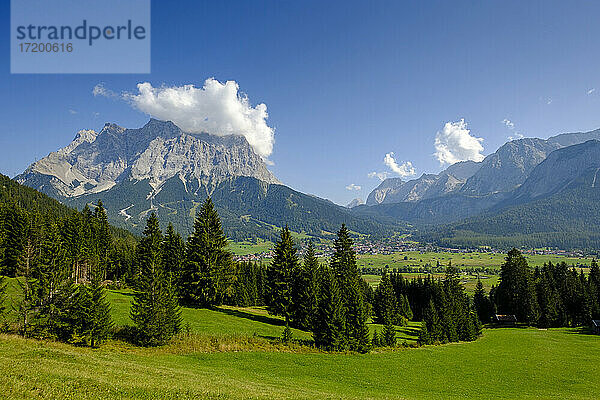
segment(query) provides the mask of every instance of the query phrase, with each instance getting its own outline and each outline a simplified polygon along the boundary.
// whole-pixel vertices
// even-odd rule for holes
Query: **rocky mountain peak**
[[[105,191],[119,183],[128,180],[148,180],[157,191],[165,181],[177,176],[183,181],[193,180],[200,185],[215,185],[228,179],[241,176],[252,177],[268,183],[279,183],[243,136],[215,136],[203,133],[199,134],[185,133],[172,122],[150,119],[142,128],[129,129],[107,122],[99,133],[92,130],[80,130],[70,144],[31,165],[25,172],[16,178],[19,182],[61,197],[70,197]]]

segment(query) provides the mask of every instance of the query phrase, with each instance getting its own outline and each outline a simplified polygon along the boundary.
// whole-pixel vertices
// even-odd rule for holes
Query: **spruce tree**
[[[600,319],[600,268],[597,262],[594,258],[591,263],[588,281],[592,312],[593,319]]]
[[[286,324],[289,324],[293,307],[293,291],[294,277],[299,267],[299,262],[296,249],[290,232],[286,224],[286,228],[282,229],[280,239],[276,242],[274,250],[275,255],[267,271],[267,275],[269,290],[269,298],[268,309],[271,314],[284,317]]]
[[[397,323],[400,325],[406,325],[407,322],[413,318],[413,313],[408,299],[406,295],[402,294],[400,296],[399,308],[399,312],[402,317],[404,317],[402,323]]]
[[[208,307],[222,304],[225,299],[232,299],[234,295],[234,283],[235,271],[231,252],[227,250],[228,243],[222,228],[220,218],[209,196],[201,207],[194,224],[194,232],[188,239],[186,251],[186,259],[182,281],[182,293],[184,300],[191,305]]]
[[[99,271],[101,280],[107,279],[107,276],[111,269],[110,262],[110,250],[112,246],[112,236],[110,232],[110,228],[107,216],[106,211],[101,200],[98,200],[97,205],[94,211],[95,226],[94,233],[94,240],[98,262]]]
[[[372,337],[371,343],[371,347],[373,348],[380,347],[381,345],[381,341],[377,330],[374,330]]]
[[[38,279],[36,279],[36,265],[39,253],[39,230],[36,224],[38,220],[36,216],[31,216],[28,220],[28,224],[25,236],[23,248],[20,254],[17,270],[17,282],[20,288],[21,292],[19,300],[15,308],[19,315],[20,321],[20,331],[23,336],[27,337],[30,333],[30,326],[33,318],[39,306],[40,302],[39,294],[43,292]]]
[[[152,213],[147,222],[143,237],[140,242],[138,248],[137,260],[141,273],[136,286],[136,290],[131,308],[131,317],[138,329],[140,343],[149,346],[161,345],[169,341],[178,330],[179,320],[178,308],[172,306],[174,295],[170,290],[164,269],[162,254],[162,244],[163,238],[156,215]]]
[[[385,271],[375,292],[375,299],[374,310],[377,323],[382,324],[386,324],[390,323],[397,324],[400,319],[399,308],[392,284],[389,275]]]
[[[496,294],[498,311],[504,314],[515,314],[519,321],[533,324],[537,321],[538,311],[532,272],[525,258],[517,249],[513,248],[508,254],[505,261],[501,267],[500,282],[498,286]]]
[[[33,266],[32,273],[33,278],[37,280],[38,291],[37,296],[43,304],[51,302],[54,296],[61,286],[61,284],[64,280],[68,279],[70,271],[67,265],[66,255],[63,246],[58,226],[52,222],[46,222],[43,229],[44,234],[40,239],[38,254],[36,261]]]
[[[98,266],[92,273],[92,277],[89,289],[90,302],[89,300],[90,309],[88,313],[89,316],[88,329],[87,333],[91,347],[95,347],[100,343],[107,339],[113,326],[111,315],[111,308],[106,296],[106,292],[101,283],[101,279],[104,274],[103,267]]]
[[[363,353],[368,352],[370,341],[368,328],[366,324],[367,318],[367,314],[360,289],[359,282],[360,281],[356,280],[351,283],[352,287],[350,291],[347,291],[350,295],[345,307],[346,315],[346,328],[345,332],[347,339],[348,345],[351,350]]]
[[[28,214],[15,203],[11,201],[3,210],[3,228],[4,256],[0,260],[2,264],[0,266],[0,273],[6,276],[13,277],[17,274],[26,242],[28,227],[30,223]]]
[[[479,320],[482,321],[489,322],[491,315],[491,306],[489,298],[486,294],[482,283],[480,279],[478,278],[473,298],[473,304],[478,316]]]
[[[428,340],[423,344],[432,344],[436,342],[443,341],[444,339],[441,323],[438,313],[434,305],[433,301],[430,301],[425,309],[423,319],[424,326],[426,329],[427,334],[426,337]]]
[[[292,300],[292,307],[291,318],[294,326],[304,330],[312,331],[317,305],[317,273],[319,265],[312,242],[310,242],[307,247],[304,255],[303,264],[296,269],[293,277]]]
[[[163,249],[163,263],[169,281],[175,287],[180,286],[182,275],[182,271],[185,255],[185,244],[181,236],[175,230],[172,224],[170,222],[165,233]]]
[[[82,256],[82,222],[79,214],[72,214],[66,218],[62,223],[61,232],[66,256],[68,264],[71,270],[70,274],[73,278],[75,283],[78,283],[79,272]]]
[[[369,345],[369,338],[368,329],[366,325],[367,313],[363,299],[359,273],[356,263],[356,254],[352,247],[352,241],[348,230],[344,223],[338,232],[334,244],[335,251],[331,259],[331,265],[340,288],[344,315],[344,335],[350,349],[354,351],[364,352],[368,351]]]
[[[394,326],[388,319],[388,321],[384,326],[382,336],[382,341],[384,345],[390,347],[394,347],[396,344],[396,331]]]
[[[423,345],[430,345],[434,343],[434,340],[432,336],[429,332],[427,326],[427,322],[422,320],[421,325],[418,337],[418,344]]]
[[[316,346],[325,350],[336,351],[342,350],[346,348],[346,341],[344,337],[345,323],[343,312],[341,295],[337,281],[330,267],[323,264],[319,269],[318,277],[319,281],[318,288],[318,297],[316,317],[314,322],[313,335]]]

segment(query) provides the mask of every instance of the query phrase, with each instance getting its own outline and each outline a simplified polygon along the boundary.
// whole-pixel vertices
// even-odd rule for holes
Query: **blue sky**
[[[2,1],[0,13],[5,23],[0,48],[5,56],[0,67],[0,107],[2,114],[0,137],[0,172],[12,176],[23,171],[30,163],[69,143],[79,129],[101,129],[106,121],[129,127],[140,127],[150,117],[117,98],[93,96],[92,90],[98,83],[115,92],[137,92],[136,84],[149,81],[154,87],[193,84],[200,88],[207,78],[236,81],[253,105],[265,103],[269,114],[267,124],[276,131],[271,170],[288,186],[344,204],[356,197],[364,198],[380,182],[369,172],[388,172],[389,176],[399,176],[383,163],[385,155],[391,152],[398,163],[410,161],[417,175],[443,169],[433,153],[436,134],[446,123],[464,120],[474,137],[482,138],[483,154],[487,156],[515,134],[543,138],[562,132],[600,128],[600,54],[598,50],[600,2],[446,2],[366,2],[152,1],[152,74],[134,75],[11,75],[9,59],[9,5]],[[512,129],[503,122],[506,118],[514,124]],[[346,190],[352,183],[361,190]]]

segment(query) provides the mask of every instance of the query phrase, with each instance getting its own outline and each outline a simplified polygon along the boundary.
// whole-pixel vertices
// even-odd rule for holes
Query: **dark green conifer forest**
[[[476,340],[484,324],[491,323],[494,314],[514,314],[519,324],[543,327],[584,326],[593,318],[600,318],[600,269],[594,260],[587,276],[565,265],[549,263],[533,270],[518,250],[510,250],[502,267],[499,284],[487,293],[479,280],[473,296],[466,294],[457,268],[448,264],[444,277],[436,279],[431,275],[408,280],[399,273],[384,272],[375,290],[359,275],[351,232],[342,223],[334,241],[334,252],[328,260],[319,259],[312,243],[306,245],[301,256],[289,228],[283,227],[275,246],[273,259],[269,263],[235,262],[228,246],[228,239],[211,198],[207,198],[197,212],[193,232],[185,241],[170,223],[163,234],[157,215],[150,213],[141,239],[109,225],[103,203],[86,204],[80,213],[10,180],[3,180],[0,189],[0,319],[9,311],[18,315],[17,331],[27,337],[48,338],[96,347],[119,333],[112,322],[106,290],[120,288],[132,291],[131,321],[134,325],[127,337],[139,345],[155,346],[167,343],[182,330],[181,306],[213,308],[223,305],[242,306],[265,306],[270,313],[283,318],[286,328],[281,339],[285,342],[293,340],[291,327],[312,332],[315,346],[330,351],[366,352],[377,346],[396,346],[396,328],[420,320],[419,344],[430,344]],[[14,278],[19,294],[12,302],[7,301],[5,276]],[[366,324],[371,321],[384,326],[371,336]],[[2,330],[13,329],[2,323]]]

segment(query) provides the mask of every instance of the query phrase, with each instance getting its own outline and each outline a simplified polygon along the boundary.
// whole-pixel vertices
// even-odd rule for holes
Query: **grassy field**
[[[114,339],[97,350],[58,343],[31,340],[9,335],[0,336],[0,392],[5,399],[182,399],[205,398],[232,399],[255,398],[393,398],[397,399],[446,398],[492,399],[497,398],[596,399],[595,383],[599,374],[600,342],[597,336],[582,334],[572,329],[539,330],[535,329],[519,329],[485,330],[484,336],[476,342],[415,349],[379,350],[367,355],[326,354],[300,344],[311,339],[309,333],[294,329],[293,336],[298,342],[289,347],[276,341],[283,329],[281,319],[268,315],[262,307],[221,307],[214,309],[183,309],[185,332],[169,346],[153,349],[139,348]],[[114,321],[119,325],[129,324],[129,304],[132,297],[129,291],[109,291]],[[409,327],[397,328],[398,341],[415,342],[419,324],[411,323]],[[369,324],[370,330],[381,330],[381,326]]]
[[[256,243],[248,241],[238,242],[229,242],[229,250],[233,252],[234,254],[239,255],[256,254],[265,252],[271,250],[273,247],[273,243],[269,241],[258,239]]]
[[[247,399],[293,398],[396,399],[597,399],[597,380],[600,375],[600,337],[574,329],[486,329],[482,338],[474,342],[417,348],[378,349],[367,355],[323,353],[307,345],[311,333],[293,330],[294,343],[289,346],[276,341],[283,329],[281,319],[271,316],[261,307],[221,307],[214,309],[183,309],[185,332],[168,345],[160,348],[141,348],[114,339],[97,349],[23,338],[12,335],[0,335],[0,397],[10,399]],[[129,325],[129,305],[132,298],[130,291],[110,291],[108,295],[116,325]],[[418,323],[412,323],[407,327],[397,328],[397,338],[413,344],[418,333]],[[382,329],[381,325],[369,324],[370,331]],[[14,280],[10,280],[12,296],[15,288]]]
[[[17,399],[205,399],[338,398],[443,399],[598,399],[597,379],[600,374],[600,339],[596,336],[581,334],[571,329],[539,330],[533,329],[486,330],[483,337],[476,342],[360,355],[345,355],[264,351],[196,353],[183,351],[173,352],[168,348],[145,349],[111,343],[99,349],[79,348],[64,344],[23,339],[15,336],[0,336],[0,392],[4,398]]]
[[[268,314],[264,307],[240,307],[223,306],[212,309],[201,309],[183,308],[182,313],[184,329],[200,335],[209,335],[217,337],[236,336],[248,336],[272,339],[281,337],[284,327],[284,321],[280,318]],[[109,291],[107,298],[111,301],[113,321],[120,326],[131,324],[129,317],[129,309],[132,296],[129,291]],[[399,342],[406,341],[410,344],[415,342],[418,335],[419,323],[412,322],[406,327],[397,327],[397,338]],[[312,341],[311,333],[292,328],[294,339]],[[369,328],[371,333],[375,330],[382,332],[383,326],[381,325],[370,323]]]
[[[436,266],[438,261],[443,266],[447,265],[451,261],[454,266],[461,268],[473,268],[482,267],[499,269],[505,258],[505,254],[496,254],[475,252],[469,253],[429,252],[399,252],[388,255],[358,255],[358,267],[377,268],[383,268],[387,266],[390,268],[405,267],[423,267],[427,264],[432,266]],[[546,262],[550,261],[556,263],[564,261],[570,265],[590,265],[592,258],[583,258],[567,257],[555,255],[526,255],[525,256],[530,266],[541,266]]]

